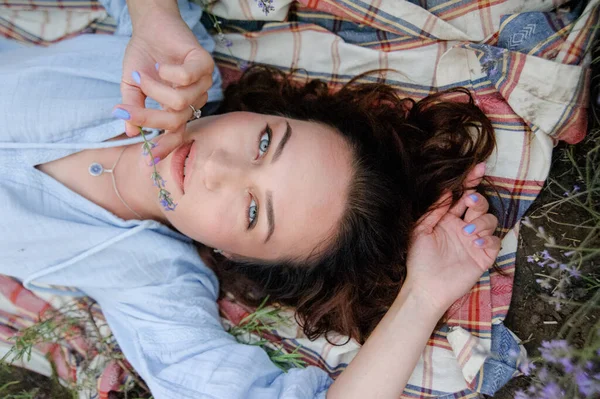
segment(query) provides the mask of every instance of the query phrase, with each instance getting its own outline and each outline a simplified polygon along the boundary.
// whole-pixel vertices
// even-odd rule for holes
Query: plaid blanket
[[[303,69],[298,79],[306,77],[323,79],[335,90],[360,73],[376,69],[388,69],[382,77],[364,77],[363,81],[384,80],[404,96],[419,99],[439,90],[460,86],[469,88],[480,106],[491,120],[495,129],[498,147],[486,166],[489,183],[484,189],[500,222],[499,232],[503,237],[502,250],[496,262],[504,273],[486,272],[475,287],[448,310],[446,325],[433,333],[404,393],[403,398],[474,398],[492,394],[516,374],[523,351],[518,339],[502,324],[510,305],[517,245],[519,220],[541,190],[549,170],[553,145],[560,139],[575,144],[585,136],[589,90],[589,53],[598,25],[600,0],[581,1],[568,8],[561,8],[568,0],[409,0],[275,0],[276,10],[268,16],[263,15],[252,0],[222,0],[210,5],[209,11],[216,19],[205,14],[202,21],[210,28],[219,23],[225,34],[215,36],[218,42],[215,58],[226,83],[234,82],[250,63],[270,64],[284,70]],[[93,22],[79,31],[110,33],[111,23],[96,2],[72,0],[40,1],[5,0],[0,9],[0,34],[24,42],[44,45],[76,33],[77,29],[65,20],[43,19],[39,13],[70,12],[82,21],[89,17]],[[335,378],[358,352],[359,345],[353,341],[337,347],[322,339],[308,341],[294,323],[271,330],[267,337],[288,352],[296,350],[309,363],[323,368]],[[224,325],[236,325],[251,311],[227,299],[220,304]],[[346,338],[333,336],[331,342],[345,342]],[[23,20],[34,21],[33,15],[38,15],[38,23],[24,24]],[[62,31],[64,35],[58,38],[48,33]]]

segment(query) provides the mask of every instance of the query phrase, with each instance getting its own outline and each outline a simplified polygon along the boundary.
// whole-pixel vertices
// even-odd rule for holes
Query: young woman
[[[168,211],[159,203],[147,157],[141,154],[139,138],[123,138],[121,123],[103,117],[119,99],[120,62],[128,37],[83,37],[45,49],[14,49],[3,51],[0,75],[0,159],[1,181],[0,272],[22,279],[29,288],[65,293],[65,286],[97,299],[127,359],[147,382],[156,398],[398,397],[436,323],[450,304],[466,292],[495,261],[500,240],[492,236],[497,221],[487,213],[487,201],[473,190],[484,175],[484,161],[494,142],[489,122],[472,103],[449,103],[437,95],[416,104],[400,100],[384,85],[350,85],[334,95],[320,82],[312,82],[298,89],[270,69],[253,69],[226,92],[220,114],[191,122],[183,133],[167,133],[155,139],[154,157],[161,158],[156,165],[177,208]],[[219,273],[242,273],[265,292],[250,292],[250,297],[269,293],[278,301],[300,306],[307,331],[314,335],[332,328],[366,340],[362,351],[333,385],[324,372],[314,367],[282,373],[260,348],[238,344],[220,326],[216,301],[219,290],[215,274],[200,260],[194,241],[219,250]],[[137,125],[145,117],[151,126],[167,119],[173,128],[179,127],[175,120],[184,115],[182,104],[160,111],[123,104],[115,114]],[[202,77],[191,91],[209,91],[204,101],[219,100],[219,93]],[[143,72],[133,75],[139,94],[152,92],[149,75]],[[178,69],[165,66],[160,76]],[[340,302],[365,300],[360,306]],[[336,324],[332,317],[345,319]]]

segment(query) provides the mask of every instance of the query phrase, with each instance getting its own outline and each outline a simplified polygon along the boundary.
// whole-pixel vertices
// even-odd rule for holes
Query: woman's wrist
[[[394,303],[404,304],[408,302],[419,307],[423,313],[424,316],[429,316],[438,320],[442,317],[448,308],[453,302],[452,300],[444,302],[439,302],[439,297],[435,300],[426,288],[426,284],[422,284],[413,280],[409,277],[405,281]]]

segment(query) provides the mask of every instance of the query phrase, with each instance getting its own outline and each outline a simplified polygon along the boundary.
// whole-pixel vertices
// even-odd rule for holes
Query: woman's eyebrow
[[[290,138],[292,134],[292,129],[288,121],[286,121],[286,125],[287,125],[286,131],[284,135],[280,141],[277,148],[274,153],[271,159],[271,163],[275,162],[280,156],[285,146]]]
[[[272,196],[272,191],[266,191],[266,203],[267,213],[268,231],[267,236],[264,242],[268,242],[272,235],[275,227],[274,214]]]

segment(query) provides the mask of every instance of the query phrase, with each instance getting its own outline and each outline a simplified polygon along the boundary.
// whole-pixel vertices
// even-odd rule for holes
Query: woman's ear
[[[220,255],[228,259],[231,259],[232,257],[230,253],[223,251],[219,249],[213,249],[213,252],[218,255]]]

